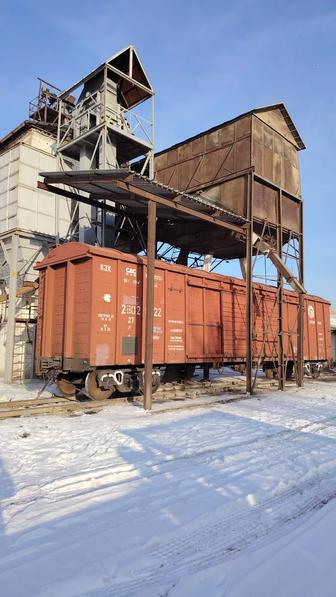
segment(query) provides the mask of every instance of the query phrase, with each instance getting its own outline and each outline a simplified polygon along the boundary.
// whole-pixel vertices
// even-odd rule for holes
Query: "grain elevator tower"
[[[131,167],[133,161],[143,157],[141,173],[153,178],[154,110],[154,92],[134,47],[130,45],[110,58],[68,89],[59,95],[57,143],[57,152],[60,170],[112,170],[123,166]],[[115,215],[96,208],[89,208],[83,204],[74,202],[71,228],[69,238],[105,246],[110,244],[115,226]]]

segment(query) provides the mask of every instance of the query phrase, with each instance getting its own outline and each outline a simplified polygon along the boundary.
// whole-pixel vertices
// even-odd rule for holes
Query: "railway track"
[[[54,414],[58,414],[71,416],[77,413],[92,413],[112,402],[110,401],[93,402],[88,400],[84,402],[73,399],[67,399],[60,397],[53,397],[4,402],[0,402],[0,420],[19,417],[24,417]]]
[[[141,396],[128,397],[120,397],[106,400],[96,401],[89,400],[83,395],[78,400],[74,397],[68,398],[58,396],[42,397],[24,400],[16,400],[0,402],[0,420],[13,418],[46,415],[76,416],[82,414],[93,414],[106,407],[133,401],[134,405],[142,406],[143,401]],[[245,379],[240,377],[217,380],[212,380],[208,382],[193,381],[184,383],[170,383],[164,384],[157,390],[153,404],[162,404],[170,400],[181,401],[192,398],[197,398],[208,395],[215,396],[231,393],[245,395]],[[276,387],[277,382],[262,380],[262,391],[268,391]],[[228,401],[229,397],[222,400]]]
[[[112,398],[105,400],[93,401],[81,394],[78,400],[74,397],[67,398],[54,395],[46,397],[38,397],[34,399],[5,401],[0,403],[0,420],[14,418],[47,415],[76,416],[83,414],[94,414],[107,407],[112,407],[117,404],[123,404],[131,402],[136,406],[143,407],[143,400],[141,396],[129,396]],[[181,383],[167,383],[160,386],[154,396],[153,405],[155,415],[155,405],[161,405],[169,401],[183,401],[208,395],[216,397],[223,395],[223,399],[215,402],[228,402],[240,400],[246,398],[244,377],[215,379],[206,382],[196,381]],[[273,391],[277,388],[277,381],[259,378],[255,394],[260,395]],[[322,382],[336,381],[335,372],[329,372],[320,377]],[[198,402],[193,405],[189,400],[187,408],[201,406]],[[285,382],[288,388],[295,386],[294,382]],[[306,378],[307,385],[311,382],[310,378]]]

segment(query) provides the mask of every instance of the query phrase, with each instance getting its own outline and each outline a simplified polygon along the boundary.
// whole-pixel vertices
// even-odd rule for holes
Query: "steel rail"
[[[106,400],[88,400],[80,401],[73,397],[69,398],[54,396],[56,397],[41,398],[13,401],[0,402],[0,420],[13,418],[49,415],[73,416],[77,413],[90,414],[96,413],[108,406],[130,402],[137,406],[143,406],[144,396],[136,396],[118,397]],[[201,382],[171,383],[162,384],[156,392],[153,403],[159,404],[172,400],[178,401],[201,397],[206,395],[217,396],[233,392],[242,398],[245,398],[245,381],[243,377]],[[270,390],[276,388],[276,381],[264,379],[261,384],[260,391]]]

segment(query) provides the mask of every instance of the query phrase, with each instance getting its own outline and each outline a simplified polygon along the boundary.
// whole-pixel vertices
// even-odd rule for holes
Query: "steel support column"
[[[148,218],[147,241],[147,284],[146,307],[146,322],[145,345],[144,381],[144,406],[145,410],[151,410],[152,406],[152,383],[153,361],[153,334],[154,312],[154,282],[156,235],[156,203],[153,201],[148,201]]]
[[[284,298],[283,283],[283,277],[280,271],[278,271],[277,276],[277,349],[278,379],[278,390],[284,390],[285,384],[285,374],[284,351],[283,324],[283,302]],[[282,219],[282,192],[280,189],[278,193],[277,218],[277,253],[280,259],[282,259],[282,246],[283,242]]]
[[[304,293],[299,293],[298,318],[298,327],[297,331],[298,335],[297,346],[297,384],[299,387],[303,386],[304,368]],[[303,235],[303,205],[301,202],[300,209],[300,228],[301,234],[299,238],[299,280],[303,287],[304,285],[304,261],[303,254],[304,256]]]
[[[154,179],[155,170],[154,163],[154,155],[153,150],[150,151],[149,164],[149,177],[150,179]],[[151,119],[152,123],[151,132],[151,142],[154,147],[154,94],[151,98]]]
[[[5,360],[5,364],[4,379],[5,383],[12,383],[13,371],[14,350],[15,338],[15,326],[16,304],[16,299],[18,267],[18,258],[19,236],[13,233],[11,241],[11,247],[8,264],[10,273],[9,282],[9,295],[8,300],[7,323],[6,337]]]
[[[253,329],[252,320],[253,315],[252,304],[252,246],[253,224],[253,187],[254,177],[252,172],[251,174],[247,175],[247,190],[246,194],[247,202],[247,218],[249,222],[247,225],[246,234],[246,394],[253,394],[252,368],[253,360],[253,342],[252,333]]]

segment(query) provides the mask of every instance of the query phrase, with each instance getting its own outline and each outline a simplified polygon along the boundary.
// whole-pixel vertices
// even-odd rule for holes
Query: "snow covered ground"
[[[35,399],[38,393],[43,387],[43,383],[39,380],[29,380],[24,383],[18,383],[10,385],[4,383],[0,379],[0,403],[2,402],[22,400],[31,399]],[[43,392],[43,397],[52,397],[53,391],[56,391],[56,386],[48,386]]]
[[[0,421],[0,597],[130,597],[204,597],[335,597],[336,588],[336,379],[324,381],[307,383],[305,388],[226,404],[217,404],[145,414],[141,408],[129,404],[112,406],[97,414],[74,417],[44,417]],[[1,385],[1,397],[7,392]]]

